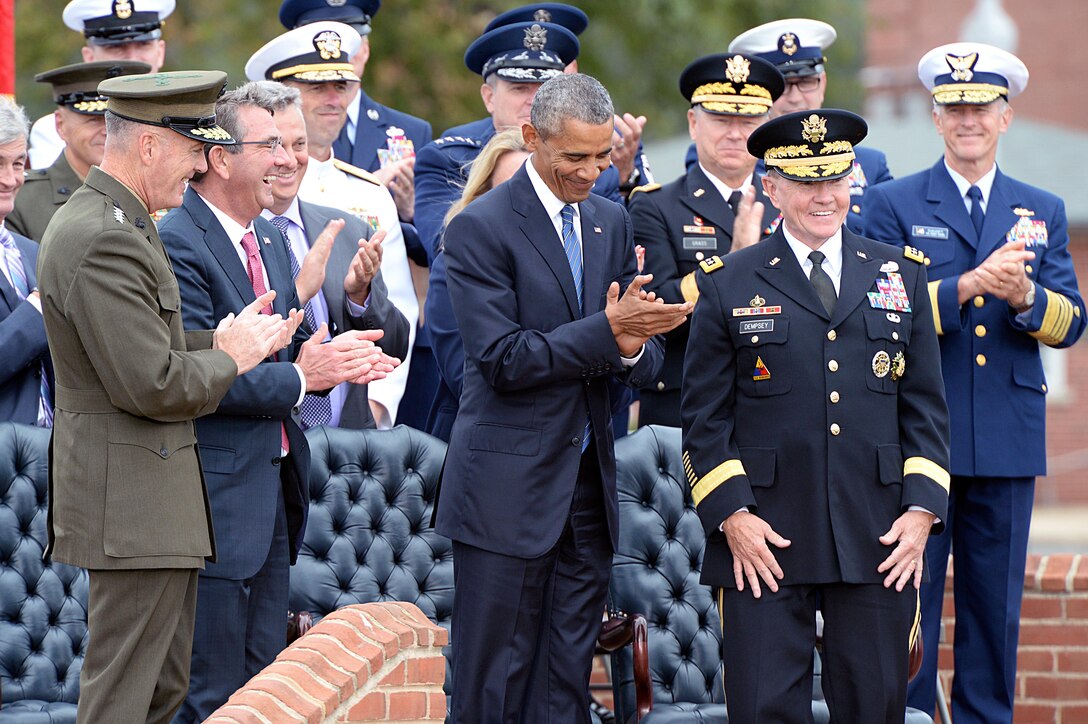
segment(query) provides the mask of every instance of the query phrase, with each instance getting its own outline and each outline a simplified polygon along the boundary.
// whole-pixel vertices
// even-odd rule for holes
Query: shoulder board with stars
[[[380,186],[384,185],[374,174],[348,163],[335,158],[333,162],[334,167],[348,174],[359,178],[376,185]]]
[[[920,264],[924,263],[925,257],[924,253],[920,250],[914,247],[909,246],[905,246],[903,252],[905,258]]]
[[[480,139],[462,136],[445,136],[434,141],[436,146],[451,145],[468,145],[478,147],[482,147],[484,144]]]
[[[718,256],[713,256],[700,262],[700,267],[704,273],[709,274],[723,267],[723,260]]]
[[[635,193],[642,192],[648,193],[656,191],[662,188],[662,184],[655,182],[635,187],[631,190],[628,197],[633,196]]]

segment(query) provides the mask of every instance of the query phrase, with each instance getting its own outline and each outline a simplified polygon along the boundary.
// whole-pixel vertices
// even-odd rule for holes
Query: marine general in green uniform
[[[148,210],[179,206],[187,179],[207,169],[203,144],[234,142],[214,121],[214,102],[226,80],[223,72],[186,72],[116,77],[98,86],[106,98],[107,139],[102,166],[90,168],[86,182],[57,213],[41,241],[38,270],[43,316],[56,371],[55,425],[50,460],[49,557],[90,570],[89,643],[81,674],[79,722],[168,722],[187,692],[198,570],[215,549],[192,419],[214,411],[234,380],[284,343],[297,321],[257,313],[272,295],[265,295],[243,313],[222,321],[214,332],[184,332],[178,285]]]
[[[102,162],[106,134],[105,119],[106,98],[98,93],[97,86],[101,81],[117,76],[147,73],[151,67],[145,63],[132,61],[112,60],[69,65],[36,75],[35,81],[52,84],[53,99],[57,106],[55,118],[57,132],[66,145],[64,150],[49,168],[27,171],[24,186],[17,198],[13,212],[7,218],[8,227],[36,241],[40,241],[51,218],[82,184],[91,167]]]

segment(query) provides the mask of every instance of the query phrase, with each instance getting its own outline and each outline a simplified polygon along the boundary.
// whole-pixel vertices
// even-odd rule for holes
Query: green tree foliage
[[[794,0],[572,0],[590,15],[590,26],[581,38],[580,70],[600,78],[611,91],[618,109],[648,116],[647,137],[658,138],[685,132],[685,102],[678,92],[678,73],[695,57],[726,50],[729,40],[748,27],[777,18],[794,16],[802,12]],[[447,127],[481,117],[485,113],[479,95],[480,79],[464,68],[464,51],[496,13],[523,3],[518,0],[385,0],[375,20],[364,84],[369,94],[382,103],[430,120],[438,132]],[[277,19],[279,0],[178,0],[178,8],[166,23],[167,56],[165,69],[222,69],[229,73],[232,85],[244,81],[243,67],[250,54],[283,30]],[[64,26],[60,17],[67,0],[16,0],[17,99],[36,116],[50,111],[49,88],[33,82],[33,74],[79,60],[82,37]],[[838,30],[838,40],[828,53],[831,80],[825,105],[859,109],[862,95],[855,76],[862,62],[864,21],[862,0],[809,0],[802,13],[831,23]]]

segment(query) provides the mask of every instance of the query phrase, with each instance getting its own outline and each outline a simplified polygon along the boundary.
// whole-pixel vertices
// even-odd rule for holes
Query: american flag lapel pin
[[[263,236],[263,243],[266,245],[270,245],[271,241],[269,237],[265,236]]]
[[[597,226],[594,226],[594,231],[599,234],[603,233],[601,227]]]

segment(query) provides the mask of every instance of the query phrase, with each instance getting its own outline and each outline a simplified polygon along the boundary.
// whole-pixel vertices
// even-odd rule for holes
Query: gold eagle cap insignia
[[[552,22],[552,17],[551,13],[546,9],[542,8],[535,11],[533,17],[534,21],[539,22]]]
[[[726,60],[726,76],[729,81],[736,83],[742,83],[746,82],[750,74],[750,61],[739,54],[727,59]]]
[[[814,113],[807,118],[802,120],[802,135],[805,140],[811,143],[818,143],[823,141],[827,132],[826,123],[826,119]]]
[[[116,17],[123,20],[130,18],[133,12],[133,7],[130,0],[116,0],[114,3],[114,13]]]
[[[324,60],[339,59],[342,53],[341,46],[341,38],[339,34],[332,30],[328,30],[320,33],[314,37],[313,43],[320,56]]]
[[[547,29],[538,24],[535,24],[525,29],[525,35],[523,43],[524,47],[531,51],[541,51],[546,47],[547,33]]]
[[[789,56],[794,55],[798,50],[798,46],[796,42],[796,35],[792,33],[785,33],[780,38],[779,43],[779,47],[782,52]]]
[[[964,56],[958,56],[946,54],[945,59],[952,71],[952,78],[957,81],[970,82],[974,75],[973,68],[978,59],[978,52]]]

